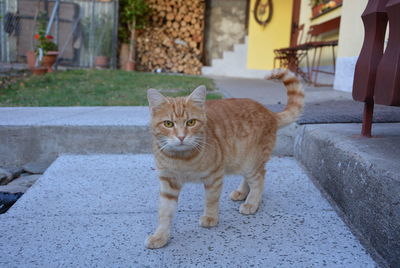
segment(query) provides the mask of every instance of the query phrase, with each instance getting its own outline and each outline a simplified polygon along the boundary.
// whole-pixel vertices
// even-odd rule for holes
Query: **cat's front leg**
[[[160,248],[164,246],[168,243],[170,236],[170,230],[173,218],[176,210],[179,194],[182,186],[176,179],[167,177],[160,177],[160,183],[159,218],[159,224],[154,234],[150,235],[145,242],[146,247],[151,249]]]
[[[205,189],[205,207],[203,216],[200,219],[200,225],[203,227],[212,227],[218,225],[219,211],[219,202],[223,181],[223,175],[219,175],[221,176],[216,176],[205,181],[204,185]]]

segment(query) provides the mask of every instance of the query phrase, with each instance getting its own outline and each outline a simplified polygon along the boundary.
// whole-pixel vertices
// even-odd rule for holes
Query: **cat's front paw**
[[[231,192],[230,196],[231,200],[236,201],[241,201],[246,199],[247,195],[237,190],[235,190]]]
[[[251,204],[247,203],[244,203],[240,205],[239,211],[241,214],[250,215],[248,214],[253,214],[257,211],[258,207],[258,205]]]
[[[204,215],[200,217],[200,226],[207,228],[216,226],[218,223],[218,218]]]
[[[155,249],[163,247],[168,243],[169,237],[168,235],[157,234],[153,234],[148,237],[145,242],[145,246],[150,249]]]

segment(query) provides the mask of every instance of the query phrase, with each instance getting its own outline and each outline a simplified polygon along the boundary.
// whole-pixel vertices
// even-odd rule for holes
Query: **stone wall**
[[[244,42],[244,38],[247,33],[247,21],[246,23],[247,15],[247,0],[206,0],[205,38],[205,53],[204,64],[210,66],[212,59],[222,58],[224,51],[231,50],[233,49],[233,45]]]

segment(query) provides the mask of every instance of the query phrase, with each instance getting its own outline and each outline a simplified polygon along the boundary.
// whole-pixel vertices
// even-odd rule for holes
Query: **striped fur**
[[[153,148],[160,180],[159,224],[157,230],[147,238],[146,243],[147,248],[159,248],[165,246],[169,239],[171,226],[177,205],[179,194],[184,183],[195,182],[204,184],[205,194],[204,212],[199,224],[203,227],[212,227],[218,224],[220,195],[223,183],[223,177],[227,174],[239,174],[243,176],[243,180],[237,189],[231,193],[231,199],[235,201],[245,201],[240,205],[239,212],[243,214],[254,214],[260,205],[264,188],[265,164],[269,159],[275,144],[277,129],[295,120],[302,108],[302,93],[299,82],[290,72],[282,71],[272,77],[282,79],[288,89],[288,104],[284,112],[278,113],[273,113],[257,102],[247,99],[230,99],[205,101],[206,91],[205,87],[199,87],[188,97],[169,98],[162,96],[158,91],[151,89],[147,92],[152,115],[151,124],[151,131],[153,138]],[[168,127],[163,123],[167,120],[174,123],[174,127]],[[188,127],[187,122],[192,119],[196,119],[196,123]]]
[[[278,121],[278,126],[283,127],[292,123],[296,121],[301,114],[303,110],[304,102],[304,91],[298,78],[294,74],[287,70],[283,69],[279,69],[275,71],[270,75],[265,78],[270,80],[274,79],[281,80],[287,89],[287,94],[288,98],[287,105],[284,111],[276,114]]]

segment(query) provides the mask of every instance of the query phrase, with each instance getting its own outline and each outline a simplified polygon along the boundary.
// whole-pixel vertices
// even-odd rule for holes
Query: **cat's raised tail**
[[[304,105],[304,91],[302,85],[300,81],[293,73],[288,70],[284,69],[276,69],[270,74],[264,78],[270,80],[276,79],[283,82],[287,89],[287,98],[288,96],[287,104],[284,111],[276,113],[278,120],[278,128],[283,127],[291,123],[295,122],[302,113]]]

